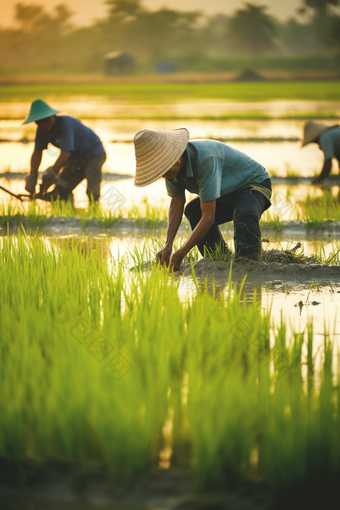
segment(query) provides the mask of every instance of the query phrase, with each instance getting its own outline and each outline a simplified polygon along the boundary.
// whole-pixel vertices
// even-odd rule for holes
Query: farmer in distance
[[[271,183],[269,174],[261,165],[243,153],[220,142],[212,140],[193,140],[189,142],[189,133],[187,129],[182,128],[172,131],[141,130],[134,137],[136,161],[135,185],[140,187],[148,185],[164,176],[168,194],[171,198],[169,213],[166,246],[157,253],[157,260],[174,270],[178,271],[185,255],[196,245],[203,256],[210,252],[214,252],[217,247],[224,253],[229,252],[218,225],[234,220],[235,257],[259,258],[261,254],[261,233],[259,223],[262,213],[271,206]],[[172,254],[173,243],[184,213],[190,223],[192,232],[185,244],[178,250]],[[189,202],[185,208],[185,189],[199,196]]]
[[[311,143],[317,143],[324,154],[324,164],[320,175],[311,182],[314,184],[321,183],[330,173],[332,166],[332,159],[335,158],[338,160],[339,170],[340,170],[340,125],[331,126],[310,121],[304,125],[304,136],[302,146],[303,147]]]
[[[35,141],[35,148],[31,158],[30,172],[26,179],[25,189],[31,194],[35,193],[38,171],[42,158],[42,151],[46,149],[49,143],[60,149],[61,151],[53,166],[47,168],[43,174],[39,193],[45,194],[50,186],[55,184],[53,191],[48,194],[50,199],[60,197],[60,199],[65,200],[72,196],[72,191],[85,177],[87,181],[87,194],[91,200],[98,202],[100,195],[101,173],[102,167],[106,159],[106,154],[100,138],[89,128],[73,117],[61,115],[57,116],[60,112],[51,108],[44,100],[38,99],[32,103],[28,117],[22,124],[35,122],[37,126]]]

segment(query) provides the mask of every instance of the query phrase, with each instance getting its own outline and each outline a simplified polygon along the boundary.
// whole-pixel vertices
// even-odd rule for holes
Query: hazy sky
[[[46,9],[53,8],[56,4],[65,3],[75,14],[73,22],[79,25],[86,25],[91,24],[92,19],[104,17],[107,9],[103,0],[0,0],[0,25],[5,26],[10,26],[13,22],[14,6],[17,3],[45,5]],[[152,9],[157,9],[164,6],[179,10],[200,10],[212,14],[222,12],[220,13],[230,14],[245,3],[243,0],[209,0],[208,4],[205,0],[148,0],[144,0],[143,4]],[[268,12],[284,20],[295,13],[297,8],[302,4],[302,0],[246,0],[251,3],[255,3],[268,6]]]

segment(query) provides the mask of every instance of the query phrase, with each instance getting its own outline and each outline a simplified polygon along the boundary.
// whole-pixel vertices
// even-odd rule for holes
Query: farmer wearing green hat
[[[100,196],[101,170],[106,158],[106,154],[100,139],[93,131],[71,116],[56,115],[60,112],[50,107],[45,101],[38,99],[33,102],[28,117],[22,124],[35,122],[37,126],[35,141],[35,148],[31,158],[30,172],[26,179],[25,189],[31,194],[35,193],[38,171],[42,158],[42,151],[46,149],[50,143],[61,150],[60,154],[53,165],[43,172],[40,193],[46,193],[50,186],[55,183],[55,187],[49,196],[54,198],[59,197],[64,200],[72,196],[72,191],[83,179],[87,179],[87,194],[91,200],[98,201]]]

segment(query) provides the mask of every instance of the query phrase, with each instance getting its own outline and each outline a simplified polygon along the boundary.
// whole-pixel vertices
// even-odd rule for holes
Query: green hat
[[[28,116],[22,124],[26,124],[53,116],[61,112],[51,108],[46,102],[40,99],[36,99],[38,100],[33,101],[31,105],[30,111]]]

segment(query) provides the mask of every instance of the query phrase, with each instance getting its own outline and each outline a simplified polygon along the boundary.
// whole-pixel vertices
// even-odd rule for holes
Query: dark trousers
[[[52,193],[54,198],[58,196],[63,200],[65,200],[72,196],[72,191],[83,179],[87,179],[87,187],[86,192],[90,200],[98,201],[100,196],[101,174],[101,170],[103,165],[106,160],[106,154],[105,153],[86,159],[74,157],[70,157],[65,167],[59,175],[67,184],[66,188],[57,184]]]
[[[259,221],[263,212],[269,208],[271,204],[265,196],[260,192],[245,188],[239,192],[233,201],[233,204],[227,204],[222,202],[223,197],[216,200],[215,222],[206,235],[197,245],[201,254],[205,257],[207,249],[210,253],[216,250],[216,246],[220,247],[222,252],[228,253],[228,249],[218,225],[234,220],[234,233],[235,257],[245,257],[257,259],[261,256],[261,233]],[[200,199],[198,197],[187,204],[184,213],[190,223],[192,231],[201,219]],[[267,179],[260,184],[271,190],[271,179]]]

